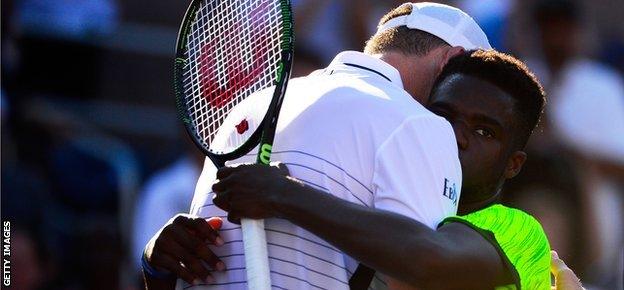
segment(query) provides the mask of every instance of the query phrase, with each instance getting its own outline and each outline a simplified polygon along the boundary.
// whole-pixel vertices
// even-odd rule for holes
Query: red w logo
[[[243,119],[239,124],[235,126],[236,129],[238,134],[242,134],[248,130],[249,129],[249,125],[246,119]]]
[[[208,100],[211,106],[219,108],[225,106],[236,97],[239,92],[250,87],[259,80],[263,71],[267,66],[266,61],[270,43],[268,34],[265,30],[269,29],[268,20],[269,5],[265,1],[250,12],[249,25],[251,31],[249,39],[241,39],[244,35],[241,23],[235,23],[226,30],[224,36],[220,37],[221,43],[216,39],[212,39],[201,47],[200,56],[200,83],[202,96]],[[251,62],[244,60],[244,54],[249,53],[249,49],[253,51]],[[218,71],[217,63],[226,61],[225,71]]]

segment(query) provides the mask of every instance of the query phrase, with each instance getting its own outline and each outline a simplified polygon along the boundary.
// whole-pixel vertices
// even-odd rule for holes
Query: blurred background
[[[12,221],[13,281],[14,289],[141,289],[139,257],[146,242],[176,212],[187,212],[203,159],[189,140],[176,117],[172,81],[174,49],[178,26],[189,1],[85,0],[2,0],[1,156],[2,219]],[[579,274],[588,289],[622,289],[624,250],[624,45],[624,0],[571,1],[467,0],[442,2],[463,8],[486,30],[493,47],[521,58],[537,73],[549,95],[549,103],[539,130],[529,144],[529,161],[522,173],[505,188],[505,202],[534,214],[543,224],[554,249]],[[327,65],[339,50],[361,50],[381,16],[404,1],[342,0],[293,0],[297,41],[294,76],[300,76]]]

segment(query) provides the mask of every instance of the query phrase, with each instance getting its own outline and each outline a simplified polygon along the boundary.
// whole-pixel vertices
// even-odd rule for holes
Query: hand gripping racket
[[[218,168],[224,166],[225,162],[242,157],[259,144],[257,163],[269,164],[279,111],[285,94],[292,61],[294,40],[291,4],[289,0],[193,0],[186,13],[179,32],[176,49],[175,70],[175,83],[176,101],[180,116],[193,141]],[[248,289],[271,289],[266,240],[263,220],[241,219],[247,275]],[[257,91],[274,89],[269,106],[259,106],[256,110],[265,110],[264,117],[253,133],[238,135],[234,138],[221,138],[215,142],[215,136],[227,135],[228,130],[236,130],[230,121],[224,122],[234,107]],[[238,125],[247,127],[247,123]]]

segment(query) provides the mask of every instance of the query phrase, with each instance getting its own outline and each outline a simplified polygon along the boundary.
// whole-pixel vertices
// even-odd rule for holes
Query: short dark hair
[[[541,115],[546,101],[545,93],[541,85],[533,73],[532,74],[524,63],[510,55],[492,50],[473,50],[461,54],[449,60],[449,61],[436,81],[433,91],[448,77],[457,74],[462,74],[476,77],[493,84],[511,96],[515,101],[515,106],[514,111],[518,118],[517,122],[518,134],[514,134],[514,142],[519,150],[524,148],[532,132],[538,124]]]
[[[415,29],[410,29],[405,26],[399,26],[374,35],[367,41],[364,52],[370,54],[376,54],[385,52],[394,51],[421,56],[425,55],[433,49],[445,45],[449,45],[445,41],[436,36],[424,31]],[[406,3],[392,10],[381,18],[379,25],[382,25],[394,18],[405,15],[409,15],[412,11],[412,4]]]

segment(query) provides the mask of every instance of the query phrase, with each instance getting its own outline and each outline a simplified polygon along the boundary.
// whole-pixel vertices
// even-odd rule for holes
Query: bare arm
[[[219,180],[212,188],[217,193],[214,201],[216,205],[229,212],[229,219],[235,221],[242,217],[257,218],[280,217],[288,220],[314,233],[363,263],[387,275],[413,286],[426,289],[484,289],[503,284],[504,270],[500,257],[492,245],[474,230],[465,225],[452,223],[441,227],[439,231],[435,231],[420,223],[407,217],[386,211],[371,209],[337,198],[329,194],[305,185],[290,177],[284,176],[285,172],[273,167],[264,167],[256,165],[246,165],[235,168],[220,169],[217,175]]]

